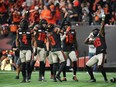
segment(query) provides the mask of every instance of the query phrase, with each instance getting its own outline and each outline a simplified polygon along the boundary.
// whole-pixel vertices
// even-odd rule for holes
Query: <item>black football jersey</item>
[[[38,48],[39,47],[43,47],[41,48],[45,47],[45,43],[46,35],[46,31],[41,29],[37,29],[39,30],[36,30],[36,37],[35,35]]]
[[[26,31],[22,30],[19,30],[18,33],[19,43],[19,47],[21,48],[18,48],[24,50],[31,49],[31,41],[32,37],[31,39],[31,34],[30,30],[24,30]]]
[[[66,51],[70,51],[75,49],[74,46],[76,38],[76,34],[75,30],[70,30],[66,35],[66,37],[63,41],[63,50]]]
[[[53,32],[49,37],[50,44],[51,46],[51,51],[52,49],[61,50],[61,43],[60,34],[58,34],[55,32]]]
[[[106,44],[105,37],[105,33],[103,34],[104,36],[102,36],[99,34],[96,38],[94,42],[94,46],[96,47],[96,54],[102,53],[106,53],[107,45]]]

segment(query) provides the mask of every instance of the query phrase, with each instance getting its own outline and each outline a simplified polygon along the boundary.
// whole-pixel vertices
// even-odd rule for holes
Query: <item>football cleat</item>
[[[43,77],[42,76],[42,81],[45,82],[46,82],[45,78]]]
[[[63,76],[62,81],[66,81],[68,80],[64,77]]]
[[[56,78],[54,76],[53,81],[53,82],[57,82]]]
[[[46,80],[44,79],[41,80],[44,82],[46,82]]]
[[[26,83],[26,80],[23,79],[21,82],[22,83]]]
[[[78,81],[77,77],[75,76],[74,75],[72,79],[75,81]]]
[[[27,83],[30,83],[31,81],[28,77],[26,80]]]
[[[96,79],[92,79],[87,82],[96,82]]]
[[[42,78],[39,78],[38,81],[42,81]]]
[[[50,79],[53,79],[54,77],[55,76],[51,75]]]
[[[104,79],[105,82],[108,83],[108,79]]]
[[[105,80],[106,83],[108,83],[108,80]]]
[[[15,79],[19,79],[19,76],[16,76]]]
[[[61,79],[60,76],[56,76],[56,80],[57,78],[61,83],[62,81]]]

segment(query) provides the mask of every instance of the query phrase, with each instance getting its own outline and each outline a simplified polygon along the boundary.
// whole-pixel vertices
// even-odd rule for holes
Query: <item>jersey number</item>
[[[50,36],[49,38],[52,46],[54,46],[56,43],[53,37],[54,36]]]
[[[44,41],[46,36],[45,33],[39,33],[38,38],[38,40]]]
[[[73,38],[74,40],[73,35],[69,34],[71,35],[67,35],[66,38],[66,43],[73,43]]]
[[[27,41],[27,37],[28,36],[24,35],[23,34],[22,41],[24,44],[28,44]]]
[[[97,47],[101,46],[101,43],[100,38],[96,38],[95,42],[94,43],[95,47]]]

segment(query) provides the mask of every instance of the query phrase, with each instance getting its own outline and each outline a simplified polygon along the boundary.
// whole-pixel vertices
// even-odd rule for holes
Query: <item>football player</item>
[[[93,74],[92,66],[97,63],[98,67],[100,70],[104,78],[104,81],[107,82],[108,82],[107,75],[106,77],[106,72],[103,66],[105,62],[106,58],[107,51],[106,53],[106,51],[107,47],[105,37],[105,30],[104,25],[105,27],[104,19],[103,17],[101,25],[101,29],[99,30],[100,29],[95,29],[94,28],[93,33],[95,40],[94,41],[90,40],[88,40],[88,44],[89,43],[95,44],[94,45],[96,48],[96,54],[86,63],[86,67],[88,72],[90,76],[90,82],[96,82],[96,80]]]
[[[40,64],[39,75],[39,81],[45,81],[45,77],[44,76],[45,72],[45,68],[46,56],[46,52],[45,48],[46,48],[45,42],[47,33],[46,32],[47,21],[45,19],[41,19],[43,20],[40,20],[40,24],[35,26],[35,30],[34,28],[35,32],[35,36],[34,34],[36,42],[35,42],[34,46],[35,45],[34,47],[36,48],[35,51],[37,55],[37,57],[39,57]]]
[[[74,81],[78,81],[77,76],[76,78],[77,64],[77,54],[76,56],[77,47],[76,32],[74,29],[71,29],[71,23],[69,21],[65,21],[64,24],[64,30],[65,38],[62,39],[64,39],[63,42],[63,50],[66,56],[66,60],[67,59],[69,58],[73,64],[73,79]],[[65,68],[63,70],[63,77],[62,81],[67,81],[66,76],[66,65]]]
[[[32,51],[32,38],[33,40],[32,34],[28,26],[28,21],[25,17],[24,19],[22,19],[20,23],[20,27],[18,31],[17,32],[16,43],[16,47],[19,48],[19,53],[20,51],[19,56],[21,60],[22,66],[22,74],[23,78],[22,83],[29,82],[30,82],[30,78],[29,80],[30,74],[29,76],[30,70],[30,63]]]
[[[48,40],[47,40],[49,44],[47,45],[50,46],[51,46],[51,52],[53,63],[53,68],[54,80],[53,78],[54,82],[57,82],[57,78],[61,83],[62,81],[60,77],[60,75],[65,65],[65,56],[63,50],[62,52],[61,43],[60,32],[60,28],[57,26],[55,26],[53,30],[52,29],[52,33],[51,31],[48,36]],[[58,68],[59,63],[60,60],[60,64],[59,69]],[[58,73],[57,74],[57,69],[58,69]],[[46,47],[48,48],[50,47]],[[48,50],[50,49],[46,49]]]

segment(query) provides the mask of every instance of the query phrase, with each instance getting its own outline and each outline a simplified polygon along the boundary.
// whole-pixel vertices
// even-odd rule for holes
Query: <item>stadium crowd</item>
[[[16,47],[20,44],[17,44],[19,39],[24,37],[17,37],[16,33],[17,34],[18,33],[20,36],[20,30],[17,32],[17,30],[21,28],[29,28],[33,32],[35,31],[36,33],[39,31],[35,30],[40,28],[40,26],[35,26],[37,25],[40,23],[40,24],[43,30],[46,25],[45,26],[42,24],[47,24],[47,29],[51,28],[52,30],[54,25],[55,27],[53,31],[58,33],[59,35],[59,27],[68,29],[71,24],[67,22],[66,21],[75,22],[79,24],[80,23],[87,23],[90,25],[100,25],[102,21],[104,14],[105,16],[105,23],[108,25],[115,25],[116,23],[116,0],[0,0],[0,34],[3,35],[7,36],[9,34],[9,30],[12,34],[14,38],[15,36],[17,40],[16,44],[15,42]],[[2,63],[4,59],[4,63],[2,68],[0,69],[5,70],[5,65],[10,64],[11,66],[11,71],[13,67],[17,68],[16,63],[15,57],[16,57],[15,53],[17,49],[15,50],[11,49],[13,50],[7,51],[5,51],[1,52],[1,61]],[[54,60],[53,59],[53,64],[55,64],[50,66],[53,68],[53,71],[51,71],[51,75],[53,74],[57,76],[55,78],[54,76],[54,81],[58,81],[56,79],[57,78],[60,81],[64,81],[62,80],[66,81],[66,75],[64,70],[64,76],[63,80],[60,79],[60,74],[63,69],[64,67],[65,69],[64,55],[56,55],[63,58],[59,59],[61,62],[59,70],[58,70],[58,74],[56,75],[56,74],[57,63],[60,61]],[[29,74],[27,78],[26,75],[25,70],[28,67],[24,68],[24,67],[28,65],[28,62],[23,60],[21,60],[22,64],[22,70],[23,81],[21,82],[26,82],[26,78],[28,80],[30,80],[31,77],[30,73],[33,73],[29,71],[28,74]],[[44,59],[40,60],[40,69],[39,76],[40,74],[39,81],[44,80],[44,73],[43,68],[45,68],[44,61]],[[78,81],[78,79],[76,77],[76,70],[77,66],[75,61],[77,61],[75,58],[71,60],[74,64],[73,70],[74,69],[73,75],[74,73],[73,79],[74,81]],[[52,50],[54,50],[55,51],[54,54],[57,54],[56,50],[57,51],[61,51],[62,50],[57,48],[57,50],[55,49],[62,44],[58,41],[59,45],[54,48],[54,46],[52,46]],[[36,51],[40,52],[42,50],[38,48],[36,49],[35,50],[37,43],[36,41],[36,46],[34,42],[34,56],[35,54],[37,55]],[[48,53],[49,46],[46,50],[46,52],[47,55],[51,55]],[[69,30],[65,30],[67,31],[65,32],[62,31],[64,36],[66,32],[69,32]],[[57,40],[60,37],[56,35],[58,38],[55,38],[57,42]],[[78,48],[79,47],[75,46],[77,52],[78,49]],[[25,44],[27,44],[27,42],[23,41],[22,42]],[[71,56],[69,54],[70,52],[66,54],[69,56]],[[28,34],[30,32],[24,31]],[[26,50],[28,49],[21,48],[21,49]],[[25,23],[28,23],[28,27],[27,26]],[[72,31],[70,32],[74,33],[76,32]],[[50,32],[51,32],[51,30],[47,30]],[[40,38],[38,37],[37,39],[39,40]],[[43,46],[42,47],[39,45],[41,49]],[[67,49],[63,50],[65,51],[66,50],[67,52]],[[26,21],[24,20],[22,19],[26,19]],[[47,39],[51,39],[52,40],[53,39],[49,38]],[[60,26],[57,26],[55,25],[59,25]],[[76,44],[74,43],[73,43],[74,45]],[[37,54],[40,55],[40,53]],[[77,57],[77,55],[74,56]],[[35,61],[32,62],[35,63]],[[50,43],[53,44],[55,43]],[[106,80],[107,82],[107,77]]]
[[[29,16],[29,19],[28,17],[30,24],[37,22],[42,18],[46,19],[48,23],[51,23],[58,24],[60,20],[60,23],[62,18],[63,13],[68,13],[68,17],[67,20],[69,20],[79,22],[89,22],[90,26],[92,22],[98,22],[94,24],[100,24],[100,20],[102,16],[102,14],[105,14],[107,19],[107,24],[115,24],[116,18],[116,1],[114,0],[0,0],[0,24],[7,24],[5,23],[12,24],[19,24],[20,21],[26,12],[28,12]],[[49,17],[44,17],[47,16]]]
[[[15,32],[18,28],[18,26],[22,18],[26,15],[28,18],[30,25],[31,26],[32,26],[37,23],[38,23],[40,19],[46,19],[48,23],[56,24],[60,24],[62,23],[62,19],[67,15],[66,20],[73,22],[77,22],[77,26],[78,25],[81,23],[85,23],[91,25],[100,25],[102,16],[104,13],[106,16],[106,24],[109,25],[115,25],[116,23],[116,0],[0,0],[0,34],[7,35],[8,32],[6,28],[9,27],[11,32]]]

